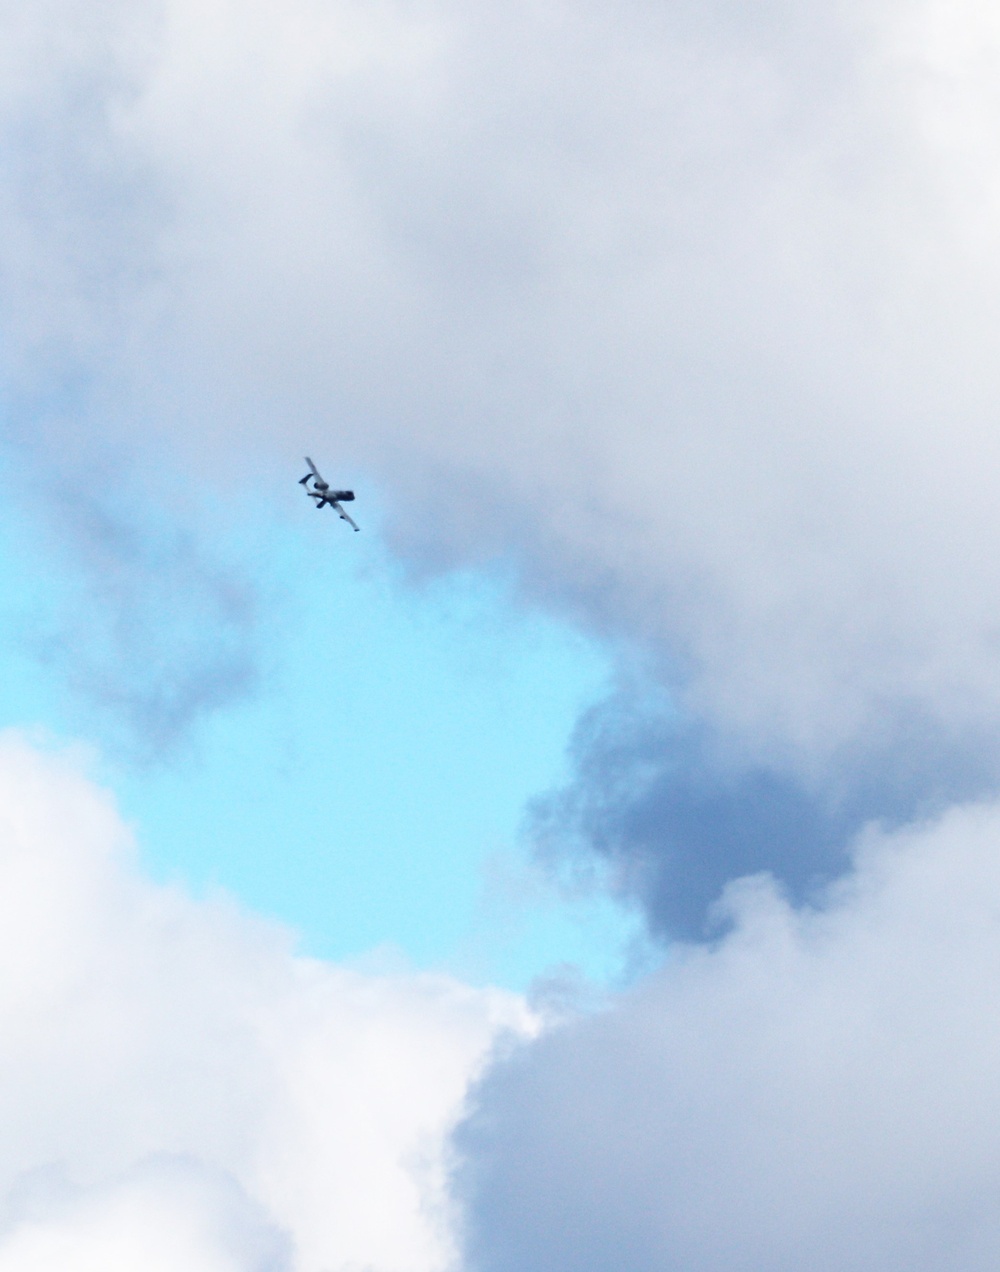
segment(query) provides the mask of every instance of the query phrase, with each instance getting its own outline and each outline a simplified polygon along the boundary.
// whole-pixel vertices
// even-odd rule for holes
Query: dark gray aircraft
[[[328,504],[337,512],[340,517],[351,525],[356,532],[360,529],[357,525],[341,506],[342,501],[353,501],[355,496],[353,491],[343,490],[331,490],[328,484],[324,481],[310,458],[305,458],[310,470],[298,483],[304,486],[308,496],[316,500],[316,508],[321,509]]]

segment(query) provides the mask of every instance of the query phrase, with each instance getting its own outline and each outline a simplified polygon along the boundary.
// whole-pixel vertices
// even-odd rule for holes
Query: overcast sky
[[[1000,1256],[1000,1059],[990,1013],[1000,987],[1000,751],[1000,477],[999,18],[975,0],[732,4],[298,0],[42,0],[0,7],[0,365],[4,688],[0,757],[4,1082],[11,1125],[0,1166],[0,1271],[148,1267],[308,1272],[602,1272],[606,1269],[987,1269]],[[309,507],[295,483],[308,452],[330,480],[356,488],[359,536]]]

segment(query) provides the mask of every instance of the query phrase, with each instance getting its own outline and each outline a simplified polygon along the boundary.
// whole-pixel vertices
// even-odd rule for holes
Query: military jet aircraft
[[[343,490],[331,490],[318,471],[310,458],[305,458],[310,470],[299,482],[305,489],[308,496],[316,500],[316,508],[321,509],[328,504],[337,512],[340,517],[351,525],[356,532],[360,529],[357,525],[341,506],[342,501],[353,501],[355,496],[353,491]]]

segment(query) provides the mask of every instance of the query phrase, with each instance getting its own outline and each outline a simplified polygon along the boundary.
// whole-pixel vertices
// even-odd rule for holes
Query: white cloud
[[[195,902],[181,891],[144,882],[134,868],[128,836],[107,799],[64,761],[42,757],[8,734],[0,743],[0,1112],[5,1129],[0,1154],[0,1270],[40,1272],[51,1267],[247,1270],[434,1272],[450,1260],[450,1215],[446,1187],[446,1138],[468,1086],[500,1031],[528,1025],[518,998],[429,976],[369,977],[293,956],[286,933],[221,901]]]
[[[154,1272],[174,1272],[183,1268],[198,1272],[281,1272],[293,1266],[287,1237],[262,1221],[261,1215],[232,1180],[181,1158],[148,1160],[122,1178],[83,1192],[67,1187],[64,1180],[48,1171],[29,1177],[10,1229],[0,1244],[0,1269],[6,1272],[129,1272],[139,1267]]]
[[[1000,1071],[1000,806],[989,804],[952,811],[937,823],[888,836],[871,831],[861,841],[856,873],[817,910],[794,911],[763,876],[739,881],[726,897],[737,926],[717,946],[679,949],[662,970],[604,1014],[555,1031],[491,1073],[482,1091],[479,1112],[461,1134],[470,1157],[464,1181],[472,1200],[472,1259],[475,1272],[715,1271],[748,1267],[764,1272],[877,1268],[882,1272],[987,1272],[1000,1259],[1000,1110],[995,1097]]]

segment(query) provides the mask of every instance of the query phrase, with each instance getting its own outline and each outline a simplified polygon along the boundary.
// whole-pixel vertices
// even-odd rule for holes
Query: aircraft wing
[[[305,461],[311,471],[304,476],[299,483],[305,485],[311,478],[322,482],[322,478],[313,462],[309,457],[305,457]]]
[[[351,525],[356,532],[360,529],[350,516],[344,510],[341,504],[336,501],[329,501],[340,517]]]

